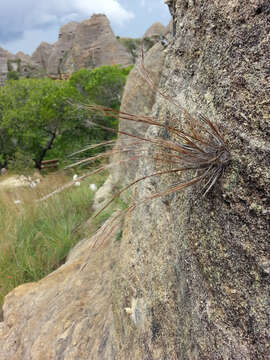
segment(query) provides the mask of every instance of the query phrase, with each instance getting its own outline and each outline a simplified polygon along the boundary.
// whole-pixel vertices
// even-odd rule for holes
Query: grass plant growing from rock
[[[161,188],[155,193],[142,200],[133,200],[125,212],[131,211],[138,205],[159,197],[165,196],[175,192],[181,191],[198,183],[199,196],[205,196],[213,187],[223,172],[230,159],[230,152],[223,136],[221,132],[215,124],[204,116],[200,114],[197,119],[193,116],[183,107],[158,89],[152,80],[144,65],[144,55],[142,51],[141,73],[143,77],[152,89],[180,111],[184,117],[185,121],[185,125],[178,127],[171,126],[158,119],[151,116],[136,115],[106,107],[97,105],[81,105],[84,109],[89,110],[92,114],[99,113],[106,117],[129,121],[136,123],[142,123],[150,127],[161,129],[167,133],[166,138],[137,135],[131,132],[111,129],[97,124],[93,121],[91,124],[111,132],[117,132],[119,136],[124,136],[124,140],[116,142],[112,149],[98,155],[98,157],[90,157],[76,162],[70,166],[86,164],[92,162],[99,158],[111,158],[116,155],[118,160],[104,167],[101,167],[95,171],[100,171],[115,166],[121,166],[122,163],[131,162],[138,159],[151,158],[155,164],[157,170],[135,179],[118,191],[96,214],[97,217],[120,195],[136,184],[150,178],[158,178],[168,174],[177,174],[179,177],[174,184],[166,188]],[[113,142],[100,144],[100,146],[112,146]],[[130,157],[120,158],[123,153],[131,154]],[[187,173],[184,177],[178,175],[182,173]]]

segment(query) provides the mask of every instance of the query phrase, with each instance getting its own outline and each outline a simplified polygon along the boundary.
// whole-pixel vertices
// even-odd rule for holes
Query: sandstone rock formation
[[[104,65],[108,65],[119,64],[127,66],[132,64],[132,60],[130,55],[124,47],[117,40],[110,26],[110,24],[106,16],[102,14],[98,14],[92,16],[89,20],[85,20],[78,25],[71,56],[72,58],[71,62],[76,70],[84,67],[88,68],[92,68]]]
[[[7,77],[8,72],[10,71],[14,71],[19,72],[20,70],[21,59],[20,59],[15,55],[10,53],[6,50],[2,48],[0,48],[0,82],[3,84]],[[26,56],[28,56],[22,53],[20,53]]]
[[[109,22],[106,16],[102,14],[92,15],[91,18],[80,23],[75,22],[71,22],[61,27],[59,31],[59,37],[56,43],[52,44],[42,42],[34,52],[32,56],[19,52],[15,56],[9,53],[2,48],[0,52],[1,62],[0,75],[2,82],[6,79],[8,71],[16,71],[20,77],[36,77],[49,76],[55,79],[60,78],[67,79],[73,72],[83,68],[93,68],[106,65],[120,64],[124,66],[131,65],[140,53],[141,39],[116,38],[112,30]],[[165,29],[163,25],[159,23],[154,23],[146,32],[144,36],[148,43],[144,43],[148,49],[160,39],[160,35],[164,33]]]
[[[157,38],[159,39],[161,35],[163,35],[166,29],[160,22],[155,22],[149,27],[143,36],[143,38]]]
[[[156,92],[148,85],[142,72],[142,68],[141,59],[138,59],[137,63],[131,71],[127,79],[122,99],[120,111],[138,115],[150,115],[156,98]],[[165,55],[164,49],[160,43],[157,43],[145,54],[144,65],[154,83],[158,85],[159,83]],[[113,178],[113,182],[119,185],[119,181],[124,185],[128,184],[134,177],[137,170],[138,162],[133,160],[129,163],[127,159],[133,156],[131,152],[121,154],[121,159],[125,161],[119,166],[115,166],[110,170]],[[120,120],[119,129],[128,133],[131,133],[137,136],[144,136],[147,128],[146,124]],[[118,137],[117,147],[123,147],[130,138],[126,137],[124,134]],[[120,159],[116,156],[114,156],[114,162]]]
[[[70,67],[71,65],[68,59],[74,44],[75,35],[78,24],[77,22],[71,22],[66,24],[60,28],[59,32],[58,41],[54,45],[51,53],[48,59],[47,72],[48,75],[53,78],[57,78],[61,77],[61,74],[66,74],[70,73],[71,75],[73,69]]]
[[[136,208],[126,223],[120,250],[113,290],[115,339],[117,359],[169,359],[212,360],[217,359],[262,360],[270,357],[269,311],[270,307],[269,289],[270,263],[269,253],[270,214],[269,151],[270,147],[269,118],[269,32],[270,10],[268,1],[243,2],[239,0],[232,2],[222,0],[215,2],[175,0],[169,2],[176,21],[176,34],[172,43],[168,46],[161,84],[171,98],[177,101],[196,117],[202,112],[220,126],[231,151],[232,160],[220,180],[206,197],[202,198],[198,187],[151,201]],[[187,121],[180,110],[158,97],[154,113],[162,123],[179,127]],[[155,193],[162,183],[165,188],[182,180],[180,173],[176,176],[166,176],[141,182],[137,188],[135,198],[139,200]],[[147,158],[141,162],[137,176],[152,173],[156,163]],[[166,138],[166,132],[151,128],[146,135]],[[135,316],[128,318],[123,315],[122,307],[127,307]]]
[[[90,260],[89,242],[82,242],[71,254],[66,264],[49,276],[36,284],[22,285],[7,296],[4,308],[4,320],[0,326],[0,357],[11,359],[115,359],[119,360],[164,359],[213,360],[217,359],[264,360],[269,358],[269,311],[270,307],[269,290],[270,263],[269,252],[270,213],[269,152],[270,147],[269,132],[269,32],[270,10],[268,1],[255,0],[251,3],[238,0],[213,2],[176,0],[167,2],[175,19],[175,36],[166,49],[167,53],[159,86],[173,99],[177,101],[196,117],[201,112],[219,125],[231,151],[232,161],[209,194],[202,199],[198,186],[181,193],[175,193],[138,206],[126,219],[120,246],[106,244],[97,254],[98,260]],[[181,128],[188,120],[181,111],[158,95],[153,114],[164,124]],[[182,181],[181,174],[155,178],[139,183],[135,193],[136,199],[140,200],[154,193],[159,186],[167,187]],[[149,155],[140,163],[137,176],[152,173],[156,165]],[[136,111],[136,100],[141,90],[136,86],[124,109],[130,112]],[[145,136],[174,139],[167,132],[151,127]]]
[[[99,14],[91,16],[91,18],[80,23],[72,22],[61,27],[58,40],[53,46],[50,57],[48,58],[47,71],[48,75],[54,78],[70,76],[75,71],[81,68],[93,68],[106,65],[120,64],[126,66],[132,63],[131,57],[125,48],[117,40],[113,33],[106,15]]]
[[[15,62],[19,63],[18,64],[17,71],[21,77],[39,77],[45,74],[44,73],[41,67],[33,60],[31,56],[20,51],[21,52],[16,53],[15,58]]]
[[[61,27],[59,31],[59,37],[56,43],[52,44],[42,42],[31,57],[21,52],[15,55],[10,54],[1,48],[1,64],[0,75],[3,83],[7,76],[6,69],[9,61],[10,71],[17,71],[19,76],[26,77],[49,76],[55,79],[60,78],[67,79],[73,72],[83,68],[93,68],[105,65],[110,65],[119,64],[124,66],[131,65],[133,62],[131,53],[116,38],[105,15],[99,14],[91,16],[91,18],[80,23],[75,22],[71,22]]]
[[[41,42],[41,43],[32,55],[31,59],[43,70],[46,75],[48,71],[48,62],[49,58],[53,51],[54,45],[50,44],[46,42]]]
[[[144,46],[146,49],[150,49],[154,44],[160,41],[163,36],[166,32],[166,28],[160,23],[158,22],[156,22],[150,26],[143,36],[143,42]]]
[[[19,52],[15,55],[10,53],[4,49],[0,48],[0,64],[1,62],[0,69],[0,82],[2,85],[7,78],[9,72],[15,72],[21,77],[37,77],[42,75],[42,70],[40,66],[28,55],[22,52]]]
[[[7,58],[7,51],[2,48],[0,48],[0,87],[3,84],[6,79],[7,73],[8,73]]]

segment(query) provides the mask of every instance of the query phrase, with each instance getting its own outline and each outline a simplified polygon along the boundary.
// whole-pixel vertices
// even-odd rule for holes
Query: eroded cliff
[[[238,0],[229,3],[223,0],[213,2],[176,0],[168,2],[173,18],[173,37],[166,48],[159,48],[166,55],[159,86],[169,97],[183,106],[195,117],[202,113],[220,127],[230,150],[231,161],[218,181],[206,197],[202,198],[199,185],[142,204],[126,217],[122,238],[119,245],[112,242],[113,248],[107,247],[99,253],[98,272],[94,261],[89,263],[89,244],[84,241],[65,266],[37,284],[25,285],[15,290],[7,297],[1,329],[0,350],[11,359],[41,359],[102,359],[191,359],[240,359],[263,360],[269,357],[269,283],[270,268],[269,247],[270,218],[269,109],[269,53],[270,7],[268,1],[255,0],[251,3]],[[179,128],[185,125],[189,118],[180,109],[169,103],[162,96],[157,96],[153,114],[162,123]],[[139,201],[161,189],[184,180],[181,174],[159,176],[139,182],[133,196]],[[151,145],[147,156],[140,162],[136,177],[153,173],[157,165],[151,155]],[[125,111],[143,113],[143,102],[136,110],[136,98],[141,91],[138,86],[127,94]],[[158,127],[149,127],[146,137],[176,140],[168,132]],[[31,338],[34,328],[22,326],[27,322],[36,325],[38,340]],[[108,306],[99,307],[98,300],[103,293]],[[86,344],[94,344],[93,335],[98,337],[92,351]],[[147,99],[145,109],[147,114],[152,104]],[[44,294],[46,281],[52,291]],[[63,288],[70,297],[64,302]],[[43,357],[37,351],[44,346]],[[96,291],[90,292],[86,282]],[[135,166],[131,160],[128,165]]]
[[[201,112],[221,128],[230,149],[232,161],[207,197],[202,198],[199,185],[180,193],[175,193],[138,206],[127,220],[113,289],[114,319],[118,359],[264,359],[269,357],[269,271],[270,267],[269,248],[270,213],[269,114],[269,33],[270,7],[267,1],[244,2],[240,1],[229,2],[181,1],[168,1],[174,21],[175,36],[168,47],[160,85],[167,95],[184,107],[196,118]],[[181,128],[188,120],[181,110],[159,96],[153,113],[162,123]],[[165,188],[182,180],[181,174],[147,179],[138,185],[135,197],[140,200],[159,190],[161,185]],[[155,171],[156,163],[146,158],[142,163],[136,176],[143,176]],[[171,135],[162,129],[150,128],[146,136],[153,138],[165,138]],[[126,306],[132,308],[133,316],[124,316]]]

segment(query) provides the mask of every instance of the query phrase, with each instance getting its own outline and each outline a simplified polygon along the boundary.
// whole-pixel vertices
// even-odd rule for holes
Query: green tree
[[[19,79],[19,75],[17,71],[8,71],[7,75],[7,79],[10,80],[17,80]]]
[[[83,96],[87,98],[89,103],[94,103],[111,107],[116,108],[120,108],[121,99],[126,78],[130,71],[132,66],[124,68],[117,65],[112,66],[102,66],[98,68],[92,70],[82,69],[72,75],[70,79],[70,84],[76,88]]]
[[[14,156],[16,150],[25,153],[33,155],[33,159],[37,168],[40,168],[41,161],[43,160],[48,150],[50,150],[57,135],[59,135],[70,124],[66,120],[66,114],[71,106],[65,102],[64,99],[78,98],[78,94],[74,89],[64,82],[55,81],[48,79],[36,80],[38,79],[21,79],[17,81],[11,81],[0,90],[0,131],[2,142],[0,146],[1,153],[6,161]]]
[[[105,66],[90,71],[83,69],[74,74],[69,81],[54,81],[50,79],[28,79],[10,80],[5,86],[0,88],[0,164],[5,165],[9,162],[15,163],[17,153],[20,159],[32,157],[37,168],[41,168],[41,162],[46,158],[56,157],[63,160],[68,154],[81,148],[90,143],[96,142],[113,137],[113,134],[92,125],[89,113],[77,104],[84,103],[96,103],[102,105],[119,108],[125,81],[130,69],[117,66]],[[117,127],[117,120],[113,118],[109,119],[98,115],[93,120],[108,127]]]

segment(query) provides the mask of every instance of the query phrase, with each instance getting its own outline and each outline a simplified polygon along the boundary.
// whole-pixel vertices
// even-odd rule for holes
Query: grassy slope
[[[87,232],[88,237],[112,212],[112,208],[104,212],[93,222],[92,229],[86,229],[81,226],[93,214],[91,209],[93,198],[93,193],[89,188],[89,183],[94,183],[99,187],[105,179],[104,175],[95,176],[82,183],[80,187],[74,187],[59,194],[41,203],[34,201],[70,180],[65,175],[48,175],[35,189],[27,188],[16,188],[5,190],[0,188],[0,305],[8,292],[20,284],[27,282],[37,281],[55,269],[63,263],[67,254],[77,241],[83,238],[84,234],[82,229]],[[21,203],[16,205],[13,201],[20,199]]]

